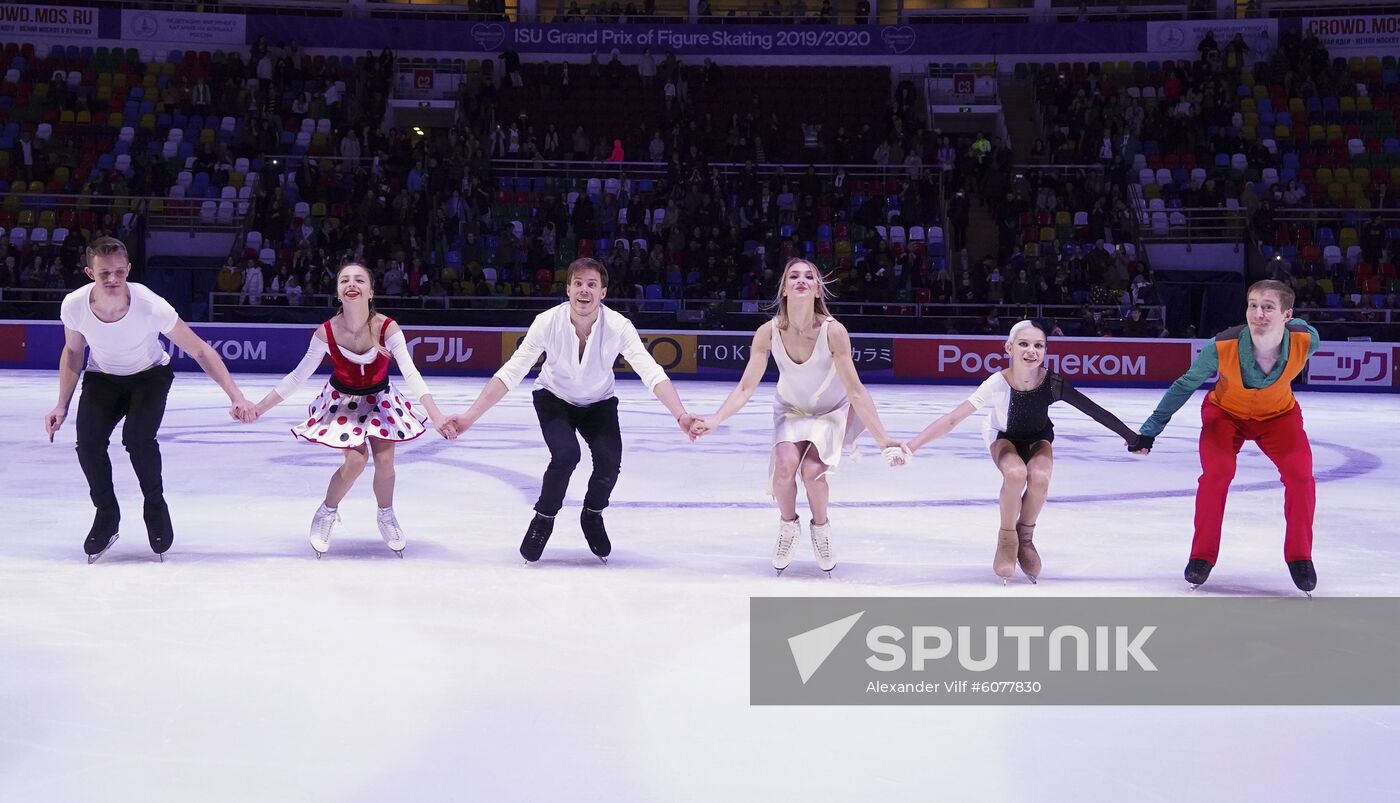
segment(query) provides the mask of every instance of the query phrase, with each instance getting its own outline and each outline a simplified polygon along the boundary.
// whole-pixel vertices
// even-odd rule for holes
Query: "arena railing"
[[[1348,227],[1360,228],[1365,226],[1373,217],[1379,215],[1388,228],[1400,227],[1400,208],[1351,209],[1310,207],[1275,207],[1270,216],[1274,227],[1285,226],[1292,228],[1306,227],[1315,229],[1320,226],[1330,227],[1338,229]],[[1271,236],[1273,232],[1260,232]]]
[[[664,162],[605,162],[558,159],[544,160],[539,164],[530,160],[492,159],[492,165],[496,176],[526,177],[607,178],[615,177],[640,178],[664,178],[669,176],[670,165]],[[819,176],[832,177],[842,168],[852,178],[877,178],[883,180],[908,178],[908,169],[903,165],[846,164],[817,162],[793,162],[789,163],[754,163],[755,174],[765,178],[778,175],[779,168],[785,178],[795,181],[799,180],[808,167],[814,167]],[[747,167],[747,163],[711,161],[707,163],[708,168],[717,168],[724,177],[738,175]],[[936,165],[924,164],[921,168],[922,173],[939,174]]]
[[[1272,17],[1313,17],[1321,15],[1338,16],[1384,14],[1400,13],[1400,3],[1395,0],[1329,0],[1321,9],[1316,0],[1268,0],[1259,4],[1262,8],[1262,12]]]
[[[918,304],[898,301],[832,302],[831,311],[854,332],[883,333],[976,333],[993,309],[1005,328],[1018,319],[1033,318],[1056,320],[1067,336],[1083,335],[1079,318],[1087,307],[1071,305]],[[561,302],[561,296],[450,296],[394,297],[376,295],[376,307],[390,312],[408,325],[527,327],[536,314]],[[770,303],[758,300],[612,298],[606,303],[630,317],[641,329],[718,330],[751,331],[773,316]],[[288,306],[284,300],[271,297],[262,306],[240,305],[240,293],[211,293],[209,299],[210,320],[223,322],[313,323],[329,316],[337,302],[331,295],[306,296],[301,306]],[[1400,343],[1400,309],[1308,309],[1298,308],[1295,312],[1313,323],[1325,340],[1338,341],[1353,339]],[[1125,322],[1125,311],[1119,306],[1087,306],[1101,330],[1120,331]],[[1162,326],[1164,307],[1146,307],[1146,319]],[[59,294],[50,300],[54,317],[63,291],[51,291]],[[21,290],[0,295],[5,300],[16,294],[50,292]],[[0,312],[9,309],[0,303]]]
[[[1005,23],[1024,23],[1034,21],[1045,12],[1034,9],[1034,0],[898,0],[895,6],[896,15],[899,21],[908,24]]]
[[[402,18],[440,20],[447,19],[512,22],[520,20],[518,0],[503,0],[503,9],[491,13],[469,9],[466,0],[447,2],[443,0],[366,0],[371,18]]]
[[[1081,334],[1077,322],[1085,307],[1065,305],[916,304],[873,302],[832,302],[832,312],[858,332],[915,332],[936,329],[970,332],[994,309],[1003,323],[1030,317],[1058,320],[1067,335]],[[485,325],[517,328],[528,326],[534,315],[561,302],[556,296],[449,296],[393,297],[376,295],[376,307],[396,313],[437,313],[433,315],[410,315],[404,322],[413,325]],[[751,330],[773,315],[767,302],[712,299],[657,300],[611,298],[608,305],[627,314],[644,327],[654,329],[714,329]],[[239,304],[242,293],[209,293],[210,322],[304,323],[323,320],[336,305],[335,296],[322,294],[306,296],[300,306],[288,306],[283,299],[265,293],[266,303],[256,306]],[[1400,343],[1400,310],[1361,308],[1297,308],[1294,313],[1307,318],[1328,342],[1355,339]],[[60,302],[70,289],[9,287],[0,289],[0,319],[57,320]],[[1115,306],[1090,306],[1088,311],[1098,314],[1098,325],[1112,329],[1122,325],[1122,309]],[[1160,323],[1161,308],[1150,308],[1148,318]],[[674,309],[652,310],[646,307],[661,304],[676,304]],[[690,311],[690,315],[677,315],[679,309]]]
[[[861,331],[904,332],[969,331],[993,310],[1001,320],[1014,321],[1029,317],[1058,320],[1068,334],[1072,334],[1085,307],[1077,305],[971,304],[937,304],[890,300],[886,301],[830,301],[831,313]],[[563,296],[477,295],[388,296],[376,294],[375,308],[391,312],[406,323],[527,327],[535,315],[562,302]],[[655,329],[752,329],[773,316],[771,304],[766,300],[700,299],[652,299],[613,295],[607,305],[632,317],[639,326]],[[284,295],[264,292],[260,304],[245,304],[242,292],[212,292],[207,295],[211,321],[288,323],[321,320],[338,307],[337,297],[329,294],[304,295],[298,305],[290,305]],[[1114,330],[1123,324],[1124,310],[1117,306],[1089,306],[1098,325]],[[1164,310],[1159,307],[1148,307],[1146,320],[1161,323]]]
[[[795,25],[819,24],[818,17],[821,6],[820,0],[804,0],[807,7],[805,15],[795,15],[792,11],[792,2],[783,2],[781,10],[773,13],[767,0],[712,0],[710,16],[696,16],[696,22],[707,24],[778,25],[790,26]],[[833,15],[829,24],[846,25],[858,24],[855,15],[856,0],[833,0]],[[897,20],[898,10],[881,8],[878,13],[873,11],[867,19],[867,24],[893,23]]]
[[[166,230],[209,231],[233,231],[239,227],[246,211],[247,200],[232,200],[233,216],[226,220],[220,217],[218,211],[219,204],[228,199],[180,199],[163,196],[113,196],[92,194],[11,193],[6,198],[20,198],[19,207],[37,212],[71,210],[78,216],[90,213],[100,216],[110,213],[120,215],[133,209],[144,210],[149,227]],[[206,217],[203,205],[208,200],[215,204],[213,218]]]
[[[1139,239],[1143,243],[1170,243],[1179,244],[1218,243],[1244,243],[1248,229],[1245,210],[1220,207],[1196,208],[1165,208],[1155,209],[1145,206],[1138,210]]]
[[[1215,0],[1209,0],[1208,4],[1200,3],[1193,10],[1191,0],[1092,0],[1086,3],[1082,0],[1050,0],[1050,20],[1061,22],[1077,22],[1083,16],[1087,22],[1103,22],[1127,20],[1154,20],[1211,19],[1223,16],[1217,9]],[[1233,18],[1236,12],[1233,6],[1227,13]]]

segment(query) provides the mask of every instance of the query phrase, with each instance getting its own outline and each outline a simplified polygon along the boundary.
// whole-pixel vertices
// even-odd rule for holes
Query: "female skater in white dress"
[[[702,436],[744,407],[762,379],[771,352],[780,373],[773,406],[774,442],[769,471],[769,493],[775,497],[780,513],[779,533],[771,563],[780,574],[792,561],[801,529],[796,507],[797,478],[800,474],[811,512],[810,535],[818,566],[829,573],[836,565],[828,516],[829,487],[825,475],[837,469],[847,432],[848,416],[853,412],[882,448],[892,448],[895,457],[902,459],[899,443],[887,436],[870,395],[861,382],[852,359],[850,338],[846,328],[830,315],[825,302],[825,283],[813,263],[799,257],[787,263],[775,303],[777,315],[757,329],[745,373],[716,413],[692,425],[691,435]]]

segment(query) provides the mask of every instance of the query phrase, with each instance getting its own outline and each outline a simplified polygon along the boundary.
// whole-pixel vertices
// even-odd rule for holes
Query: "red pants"
[[[1300,406],[1287,413],[1266,421],[1238,420],[1208,400],[1202,406],[1203,423],[1200,440],[1201,475],[1196,499],[1195,530],[1190,557],[1216,563],[1219,551],[1222,523],[1229,485],[1235,475],[1237,456],[1245,440],[1253,440],[1278,469],[1284,486],[1284,509],[1286,524],[1284,560],[1311,560],[1315,503],[1315,486],[1311,448],[1304,429]]]

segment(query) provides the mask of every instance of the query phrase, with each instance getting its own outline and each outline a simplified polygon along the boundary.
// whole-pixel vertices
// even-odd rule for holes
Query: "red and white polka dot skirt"
[[[402,397],[391,384],[385,392],[360,396],[341,393],[328,384],[308,408],[307,417],[290,430],[294,435],[308,441],[339,449],[359,448],[369,438],[401,442],[413,440],[425,433],[426,416],[410,402]]]

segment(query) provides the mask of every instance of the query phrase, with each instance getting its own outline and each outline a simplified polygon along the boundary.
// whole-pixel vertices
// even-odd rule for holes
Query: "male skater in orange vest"
[[[1200,385],[1218,370],[1219,380],[1203,401],[1200,452],[1202,468],[1196,500],[1195,532],[1185,578],[1193,589],[1206,581],[1218,557],[1222,522],[1229,485],[1235,474],[1237,456],[1245,440],[1252,440],[1277,467],[1285,489],[1284,511],[1286,522],[1284,557],[1296,586],[1310,596],[1317,583],[1312,554],[1315,489],[1311,448],[1291,386],[1321,342],[1317,331],[1301,319],[1292,318],[1295,292],[1281,281],[1262,280],[1250,286],[1247,296],[1247,325],[1227,329],[1205,346],[1188,371],[1172,385],[1141,429],[1140,451],[1150,450],[1153,439]]]

